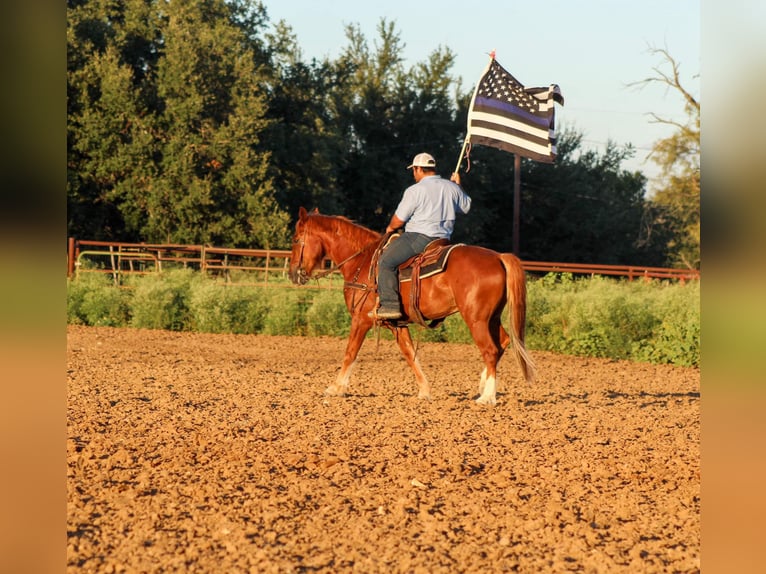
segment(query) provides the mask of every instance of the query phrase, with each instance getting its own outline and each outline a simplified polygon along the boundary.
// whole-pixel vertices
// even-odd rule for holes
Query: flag
[[[554,101],[562,105],[564,100],[558,85],[553,84],[546,88],[526,88],[508,72],[492,57],[489,65],[475,89],[468,114],[467,141],[471,143],[494,147],[541,162],[552,163],[556,156],[556,141],[554,129]]]

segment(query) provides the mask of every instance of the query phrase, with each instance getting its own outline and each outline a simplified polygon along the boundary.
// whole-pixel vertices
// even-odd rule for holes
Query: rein
[[[310,278],[318,280],[328,276],[337,271],[348,262],[361,254],[377,241],[377,240],[366,245],[356,252],[337,264],[333,264],[331,268],[314,273]],[[300,240],[300,244],[301,248],[299,258],[298,267],[301,268],[303,261],[303,251],[305,244],[305,238],[308,230],[304,230],[303,236]]]
[[[348,257],[339,263],[334,265],[330,268],[316,273],[310,278],[314,279],[320,279],[325,277],[337,271],[346,263],[352,259],[363,253],[369,246],[365,246],[365,247]]]

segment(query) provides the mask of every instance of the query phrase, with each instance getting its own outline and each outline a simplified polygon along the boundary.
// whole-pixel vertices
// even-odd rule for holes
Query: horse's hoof
[[[345,389],[336,387],[334,386],[330,386],[325,389],[324,394],[326,396],[344,396],[345,394]]]
[[[475,401],[477,404],[492,405],[492,406],[496,405],[496,399],[493,397],[489,397],[479,396]]]
[[[421,400],[426,400],[430,401],[432,397],[431,396],[430,394],[419,393],[418,395],[418,399]]]

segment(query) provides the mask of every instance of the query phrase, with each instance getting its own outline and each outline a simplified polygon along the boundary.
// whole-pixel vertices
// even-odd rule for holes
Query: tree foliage
[[[658,240],[659,230],[648,238],[646,220],[651,217],[650,205],[645,199],[646,178],[640,172],[630,172],[620,167],[635,151],[629,146],[622,148],[610,141],[603,153],[594,150],[582,151],[582,134],[566,128],[558,134],[556,163],[545,164],[523,159],[521,165],[520,255],[523,259],[570,262],[595,262],[606,264],[664,265],[667,257],[665,242]],[[469,172],[463,176],[464,186],[469,189],[474,202],[468,216],[475,224],[469,227],[459,226],[454,237],[467,242],[478,242],[497,250],[508,251],[512,242],[513,194],[514,164],[512,155],[492,148],[474,147],[469,154]]]
[[[654,143],[650,157],[661,170],[661,182],[651,199],[653,209],[656,213],[653,223],[660,228],[669,228],[672,232],[668,240],[668,248],[671,255],[671,263],[692,268],[700,268],[700,174],[701,140],[700,103],[684,85],[681,80],[680,65],[666,49],[651,48],[651,52],[663,60],[661,64],[653,69],[654,75],[638,83],[644,85],[651,83],[661,83],[682,97],[686,122],[679,122],[651,114],[654,122],[671,125],[675,133]]]
[[[299,206],[315,206],[326,213],[342,213],[343,199],[338,184],[338,168],[344,157],[343,140],[337,127],[338,119],[333,109],[333,95],[344,82],[345,74],[327,62],[304,62],[295,35],[286,23],[280,21],[267,36],[271,58],[270,77],[267,87],[269,104],[266,116],[270,121],[260,146],[270,153],[269,172],[275,187],[275,196],[280,205],[290,214],[297,214]]]
[[[416,153],[427,151],[436,157],[441,176],[449,177],[462,145],[470,96],[452,74],[455,56],[448,47],[438,46],[421,61],[406,67],[402,39],[394,23],[382,18],[371,42],[354,23],[345,27],[345,43],[338,58],[305,61],[289,23],[270,21],[265,7],[255,0],[124,1],[84,0],[67,4],[68,234],[84,238],[282,248],[288,245],[291,223],[300,206],[343,215],[382,231],[413,176],[405,168]],[[662,194],[647,202],[645,177],[620,168],[633,151],[610,143],[604,153],[581,151],[582,135],[566,130],[559,135],[559,157],[553,166],[522,161],[521,255],[531,259],[632,264],[666,264],[682,219],[664,203]],[[454,239],[509,252],[512,247],[513,155],[479,146],[470,153],[470,170],[463,175],[464,186],[473,199],[472,211],[457,223]],[[657,157],[670,156],[677,148],[657,149]]]
[[[234,18],[231,3],[220,0],[157,3],[134,0],[125,3],[87,2],[68,10],[69,52],[69,148],[70,152],[69,211],[73,217],[80,215],[77,206],[92,204],[105,206],[100,218],[112,222],[101,233],[157,242],[249,244],[253,242],[266,247],[284,245],[288,232],[288,214],[278,206],[269,174],[269,154],[256,146],[267,125],[267,102],[258,65],[257,45]],[[70,223],[76,229],[89,226],[85,216]]]

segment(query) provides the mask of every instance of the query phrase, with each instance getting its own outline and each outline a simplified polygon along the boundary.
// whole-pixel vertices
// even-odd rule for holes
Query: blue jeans
[[[393,240],[383,252],[379,260],[378,281],[378,290],[381,307],[400,309],[398,283],[398,266],[411,257],[422,252],[425,248],[434,238],[419,233],[405,232],[400,236]]]

